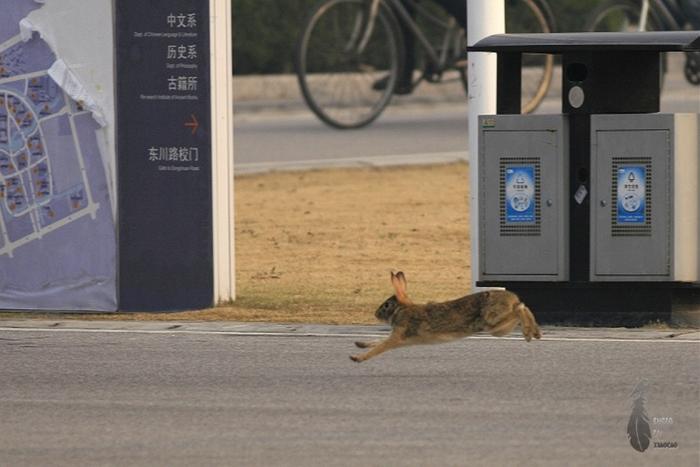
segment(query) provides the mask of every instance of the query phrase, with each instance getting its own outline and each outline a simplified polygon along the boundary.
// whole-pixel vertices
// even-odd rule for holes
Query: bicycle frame
[[[410,2],[420,15],[441,28],[445,29],[445,34],[442,45],[442,51],[440,56],[413,19],[402,3],[402,0],[367,0],[367,7],[365,17],[367,22],[362,27],[362,32],[361,39],[358,45],[358,49],[361,53],[368,43],[372,33],[381,2],[385,3],[398,18],[411,32],[415,36],[427,55],[432,64],[440,71],[444,70],[448,63],[448,51],[450,48],[450,43],[458,41],[460,28],[459,28],[454,18],[450,17],[447,23],[435,17],[422,7],[411,0],[403,0]]]
[[[646,31],[650,13],[654,14],[660,23],[661,30],[682,30],[686,23],[679,5],[675,0],[643,0],[639,24],[638,31]],[[684,69],[685,77],[688,82],[694,85],[700,85],[700,55],[694,54],[690,52],[686,52],[686,63]]]
[[[649,13],[652,9],[658,15],[659,19],[662,23],[662,27],[672,30],[681,30],[683,25],[679,23],[676,19],[680,12],[677,9],[677,5],[668,5],[662,0],[642,0],[642,6],[640,14],[640,21],[638,29],[640,32],[647,31],[647,24]]]

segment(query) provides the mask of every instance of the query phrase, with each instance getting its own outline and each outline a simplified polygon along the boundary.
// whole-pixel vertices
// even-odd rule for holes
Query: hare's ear
[[[396,293],[396,297],[399,303],[405,305],[412,304],[412,301],[408,298],[406,290],[407,286],[406,280],[403,272],[399,271],[399,272],[395,274],[392,271],[391,276],[391,281]]]

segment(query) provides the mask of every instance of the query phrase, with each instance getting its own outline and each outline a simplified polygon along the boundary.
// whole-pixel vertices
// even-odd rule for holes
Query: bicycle
[[[585,30],[589,31],[612,32],[631,32],[673,30],[678,31],[684,29],[687,25],[683,12],[676,0],[606,0],[595,9],[586,25]],[[684,69],[685,79],[693,85],[700,85],[700,54],[687,52]],[[665,58],[662,64],[662,72],[665,72]]]
[[[400,27],[401,22],[411,32],[424,56],[424,63],[413,88],[421,82],[440,83],[448,71],[456,71],[467,93],[466,34],[454,18],[440,16],[415,0],[322,0],[310,12],[297,42],[295,58],[295,67],[301,92],[306,104],[320,120],[332,127],[342,129],[360,128],[373,122],[384,110],[393,96],[397,80],[403,71],[404,42]],[[555,22],[551,10],[545,0],[506,0],[507,32],[555,32]],[[523,113],[532,112],[544,98],[551,83],[554,59],[551,55],[532,54],[523,56]],[[438,41],[430,41],[420,23],[436,29]],[[413,18],[404,4],[408,2],[416,14]],[[375,85],[383,79],[382,87]]]

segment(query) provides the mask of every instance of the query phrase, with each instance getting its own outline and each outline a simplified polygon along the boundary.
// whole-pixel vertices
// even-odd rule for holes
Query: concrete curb
[[[330,325],[308,324],[257,323],[218,321],[210,322],[149,321],[114,321],[23,319],[16,320],[0,320],[0,331],[33,332],[79,332],[177,334],[210,334],[250,336],[289,337],[343,337],[350,338],[386,336],[391,329],[385,325]],[[543,340],[628,341],[632,342],[645,341],[681,341],[700,344],[700,331],[691,329],[663,330],[640,328],[589,328],[542,326]],[[522,340],[519,329],[504,339]],[[472,336],[481,339],[499,339],[484,333],[479,333]]]
[[[328,159],[319,159],[299,161],[280,162],[238,163],[235,168],[236,175],[252,174],[281,171],[309,170],[334,168],[383,167],[425,165],[445,164],[457,162],[468,162],[468,155],[467,151],[457,152],[377,156],[371,156],[350,158]]]

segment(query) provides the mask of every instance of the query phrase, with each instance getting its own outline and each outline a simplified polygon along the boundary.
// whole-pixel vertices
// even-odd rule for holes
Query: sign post
[[[235,299],[233,202],[232,21],[230,0],[41,0],[6,0],[0,20],[0,282],[0,309],[90,311],[197,309]]]
[[[117,96],[118,240],[119,260],[118,293],[120,310],[154,310],[210,307],[213,303],[214,276],[212,202],[212,133],[210,97],[210,14],[208,2],[185,0],[160,0],[148,2],[137,0],[116,0]]]
[[[211,82],[212,140],[213,199],[214,283],[214,298],[216,303],[226,303],[235,299],[234,173],[233,142],[233,111],[232,8],[230,0],[210,0],[210,8]]]

